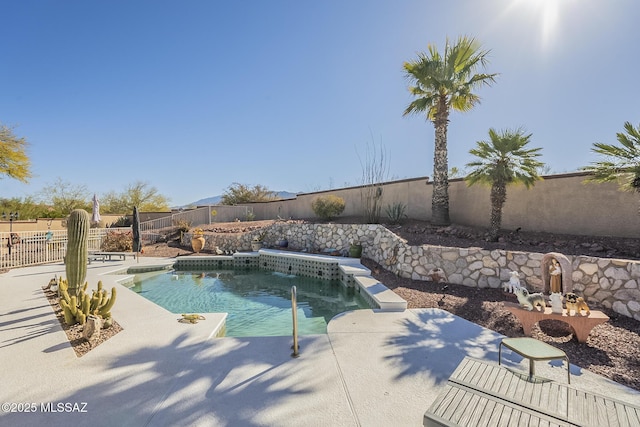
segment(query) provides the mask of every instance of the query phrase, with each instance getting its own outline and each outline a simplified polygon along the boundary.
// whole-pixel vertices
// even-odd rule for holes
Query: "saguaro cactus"
[[[68,285],[68,291],[71,296],[77,296],[79,289],[84,283],[86,278],[88,255],[88,237],[90,226],[90,215],[82,209],[78,209],[71,212],[68,220],[67,227],[68,245],[65,260],[65,266]]]

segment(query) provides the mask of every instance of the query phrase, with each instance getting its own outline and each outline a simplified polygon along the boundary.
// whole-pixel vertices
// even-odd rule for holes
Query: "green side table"
[[[540,361],[562,359],[566,360],[567,364],[567,375],[569,385],[570,383],[570,369],[569,360],[565,352],[544,342],[528,337],[523,337],[519,338],[508,338],[502,339],[499,348],[499,365],[501,365],[501,353],[503,345],[514,352],[525,358],[529,359],[529,380],[532,380],[535,374],[535,368],[534,361]]]

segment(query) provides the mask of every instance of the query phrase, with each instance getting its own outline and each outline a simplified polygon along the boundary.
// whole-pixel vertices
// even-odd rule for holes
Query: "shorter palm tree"
[[[640,192],[640,124],[635,129],[630,122],[625,122],[624,127],[626,134],[621,132],[617,134],[617,139],[621,146],[599,143],[594,143],[593,152],[605,156],[606,160],[592,163],[592,165],[581,169],[594,173],[588,180],[598,182],[604,182],[619,181],[621,190]]]
[[[525,135],[523,129],[497,131],[491,127],[489,131],[490,141],[478,141],[476,148],[470,150],[470,153],[479,159],[465,165],[473,170],[464,178],[469,186],[479,183],[491,186],[491,216],[489,236],[489,240],[496,241],[501,227],[502,210],[506,201],[507,185],[521,183],[528,188],[534,185],[535,181],[542,179],[536,171],[544,164],[535,159],[542,154],[538,153],[542,148],[527,149],[526,145],[530,142],[531,134]]]

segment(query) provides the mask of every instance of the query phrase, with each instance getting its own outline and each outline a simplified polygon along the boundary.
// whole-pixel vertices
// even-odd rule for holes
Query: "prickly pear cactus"
[[[68,283],[68,289],[69,295],[73,296],[78,294],[80,287],[84,282],[86,277],[88,257],[88,238],[90,226],[90,216],[85,210],[78,209],[71,212],[68,220],[67,227],[68,245],[65,260],[66,276]]]

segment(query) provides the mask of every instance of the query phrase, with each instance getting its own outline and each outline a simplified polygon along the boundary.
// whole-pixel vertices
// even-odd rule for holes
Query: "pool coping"
[[[500,335],[439,309],[412,309],[401,312],[359,310],[336,316],[329,324],[328,334],[300,337],[300,358],[290,357],[291,337],[231,338],[209,339],[209,320],[195,325],[178,323],[175,316],[136,295],[119,299],[114,308],[114,319],[126,322],[125,329],[81,358],[77,358],[40,288],[55,274],[64,274],[64,264],[57,264],[20,269],[0,275],[0,296],[4,310],[0,330],[3,362],[12,369],[4,369],[0,402],[61,402],[87,404],[86,413],[63,411],[55,413],[0,413],[0,424],[19,426],[44,425],[55,427],[75,422],[125,426],[200,425],[276,425],[281,426],[316,425],[352,426],[419,425],[423,415],[441,391],[456,365],[467,355],[496,361]],[[572,366],[572,381],[587,389],[599,388],[637,404],[640,393]],[[115,283],[105,272],[136,264],[129,260],[112,262],[109,266],[93,265],[88,268],[88,282],[93,285],[99,279]],[[567,370],[544,363],[538,369],[538,375],[565,380]],[[518,358],[508,358],[512,366],[518,366]]]

